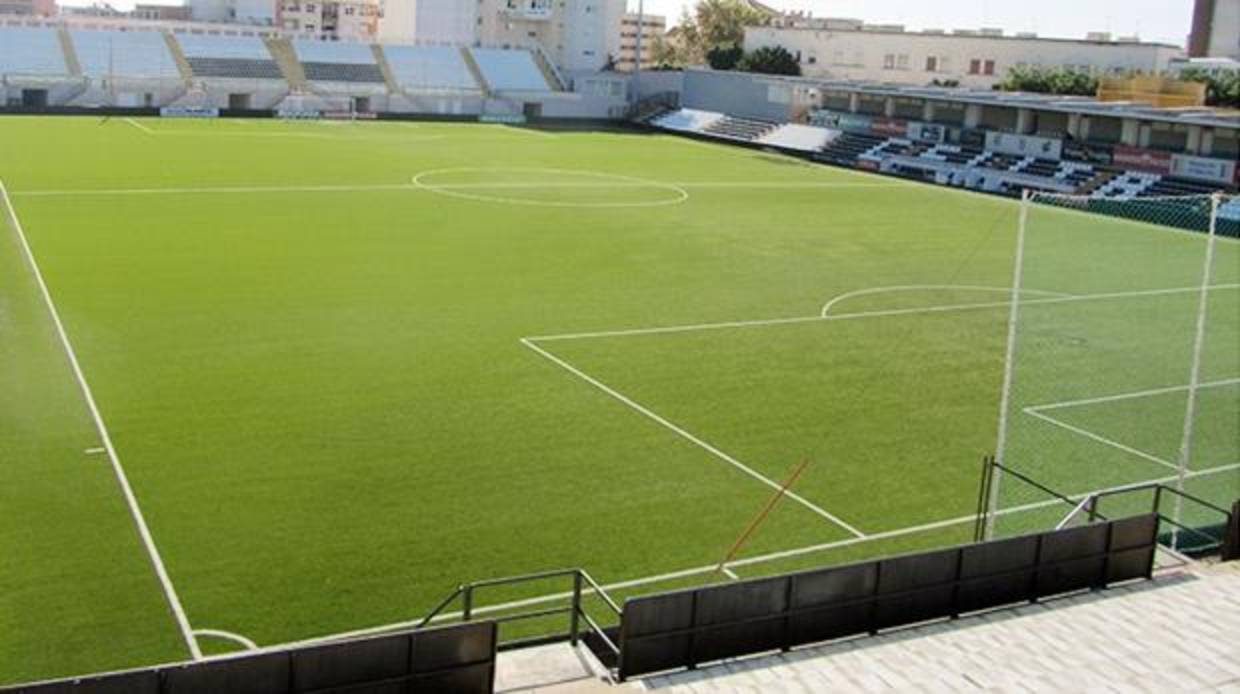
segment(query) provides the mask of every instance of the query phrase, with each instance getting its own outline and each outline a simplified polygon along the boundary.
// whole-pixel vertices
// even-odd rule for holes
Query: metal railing
[[[1165,494],[1197,506],[1199,510],[1218,515],[1217,527],[1224,530],[1235,522],[1232,511],[1161,482],[1144,482],[1119,486],[1091,493],[1082,497],[1065,495],[1016,470],[1004,465],[993,458],[986,458],[980,497],[988,494],[993,470],[997,469],[1064,503],[1072,509],[1056,526],[1057,530],[1066,528],[1083,515],[1088,523],[1111,520],[1099,510],[1103,499],[1152,492],[1151,510],[1159,515],[1159,521],[1170,526],[1170,542],[1159,542],[1165,547],[1176,553],[1186,552],[1197,555],[1212,554],[1223,550],[1226,539],[1222,534],[1215,536],[1200,527],[1195,527],[1161,512],[1163,499]],[[980,537],[983,522],[980,500],[977,533]],[[1188,544],[1181,541],[1184,534],[1198,540]]]
[[[620,649],[603,626],[590,615],[583,605],[583,596],[596,596],[618,621],[622,615],[622,609],[606,592],[600,584],[583,569],[574,568],[477,581],[463,584],[434,608],[415,628],[422,629],[437,621],[447,621],[454,617],[463,622],[471,622],[478,610],[475,599],[479,590],[557,579],[571,578],[571,590],[564,595],[569,599],[569,606],[537,609],[487,617],[488,621],[492,621],[500,625],[567,614],[569,621],[567,632],[545,637],[508,641],[500,640],[500,645],[507,648],[539,642],[568,640],[574,647],[587,635],[593,635],[598,645],[618,659]],[[459,613],[452,615],[444,612],[459,600],[461,605]]]

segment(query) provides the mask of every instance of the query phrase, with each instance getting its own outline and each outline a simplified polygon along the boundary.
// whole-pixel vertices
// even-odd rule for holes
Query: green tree
[[[744,50],[738,45],[732,45],[730,46],[718,46],[708,50],[705,57],[708,65],[713,69],[718,70],[732,70],[736,69],[738,64],[744,56]]]
[[[1026,67],[1017,66],[1009,69],[998,88],[1004,91],[1018,91],[1059,95],[1091,96],[1097,94],[1098,80],[1093,75],[1083,72],[1058,68]]]
[[[1206,104],[1210,106],[1240,108],[1240,71],[1230,70],[1212,73],[1200,68],[1187,68],[1180,73],[1179,79],[1203,83],[1206,85]]]
[[[743,44],[745,27],[763,25],[770,17],[742,0],[699,0],[691,12],[685,10],[682,14],[678,28],[681,48],[679,58],[685,63],[703,63],[710,50],[721,47],[738,46]]]
[[[763,47],[744,55],[737,65],[737,69],[748,72],[767,74],[801,76],[801,67],[795,56],[781,46]]]

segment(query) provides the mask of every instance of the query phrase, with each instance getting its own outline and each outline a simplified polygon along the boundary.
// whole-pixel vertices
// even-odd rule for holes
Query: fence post
[[[1240,560],[1240,499],[1233,504],[1231,516],[1226,531],[1222,553],[1222,561],[1235,561]]]
[[[1088,518],[1089,524],[1095,523],[1097,519],[1097,509],[1099,497],[1096,495],[1092,495],[1089,500],[1088,505],[1088,512],[1089,510]]]
[[[579,622],[581,610],[582,574],[580,570],[574,572],[573,579],[572,606],[570,620],[570,644],[575,647],[578,643],[579,627]]]
[[[463,612],[462,610],[463,621],[471,621],[472,614],[473,592],[473,585],[469,585],[463,586]]]

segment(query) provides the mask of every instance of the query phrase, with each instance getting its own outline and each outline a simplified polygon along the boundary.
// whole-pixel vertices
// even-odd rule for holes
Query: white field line
[[[821,317],[829,317],[834,306],[848,299],[875,294],[923,291],[967,291],[1003,293],[1011,295],[1012,291],[1011,287],[1001,287],[970,285],[939,285],[928,284],[924,285],[905,285],[874,287],[849,292],[836,296],[824,305],[821,312]],[[1029,289],[1022,289],[1020,293],[1035,294],[1058,297],[1069,297],[1073,295],[1059,292]]]
[[[523,338],[530,341],[540,342],[677,333],[829,321],[834,321],[998,308],[1010,306],[1010,301],[991,302],[896,309],[840,314],[795,317],[681,325],[535,336]],[[1083,301],[1118,299],[1201,292],[1201,287],[1174,288],[1052,297],[1022,301],[1021,305],[1032,305],[1066,303]],[[1210,289],[1214,291],[1240,288],[1240,283],[1212,285]]]
[[[412,184],[362,184],[360,185],[316,185],[294,186],[253,186],[249,187],[233,186],[211,187],[165,188],[97,189],[61,190],[37,190],[11,193],[15,197],[102,196],[151,195],[241,194],[290,193],[340,193],[398,190],[417,190]]]
[[[1068,424],[1043,413],[1025,409],[1025,413],[1051,424],[1092,440],[1174,470],[1179,468],[1170,462],[1156,456],[1089,431],[1085,429]]]
[[[360,192],[380,190],[455,189],[486,188],[639,188],[662,187],[783,189],[880,188],[891,187],[884,184],[828,183],[775,183],[763,181],[699,181],[695,182],[629,181],[618,180],[611,183],[600,182],[455,184],[439,185],[383,184],[278,186],[221,186],[145,188],[83,189],[66,189],[11,191],[13,197],[161,195],[214,194],[234,194],[349,192]]]
[[[1084,399],[1065,401],[1027,407],[1023,410],[1031,413],[1041,411],[1112,402],[1153,396],[1191,390],[1190,386],[1172,386]],[[1197,389],[1208,389],[1240,384],[1240,378],[1230,378],[1198,384]]]
[[[85,455],[97,455],[101,454],[106,453],[106,449],[101,447],[94,447],[83,450]]]
[[[120,462],[109,433],[61,319],[4,184],[0,181],[0,195],[4,200],[5,207],[64,350],[124,496],[132,517],[161,584],[166,598],[178,624],[187,647],[195,660],[202,659],[202,654],[180,600],[167,571],[125,472]]]
[[[579,369],[563,359],[540,347],[527,339],[521,339],[523,345],[608,395],[723,461],[727,463],[772,489],[779,490],[783,488],[781,484],[765,476],[625,395]],[[787,491],[786,496],[801,505],[858,538],[867,537],[860,530],[827,511],[810,502],[795,492]]]
[[[194,635],[216,638],[231,641],[240,645],[249,650],[258,650],[259,646],[252,640],[241,635],[226,631],[210,629],[195,629]]]
[[[721,570],[729,579],[736,581],[741,579],[733,570],[726,566],[725,566]]]
[[[155,135],[159,134],[154,130],[129,117],[125,117],[123,120],[127,123],[149,135]]]
[[[730,562],[728,567],[744,567],[887,539],[891,539],[923,532],[976,522],[976,514],[871,535],[865,538],[854,538],[766,554]],[[268,650],[280,649],[332,642],[384,633],[414,627],[423,620],[419,618],[410,620],[285,643],[263,649]],[[714,573],[719,568],[716,564],[606,584],[601,587],[610,592]],[[474,608],[473,615],[485,615],[534,606],[570,598],[573,593],[566,591],[552,594]],[[1077,501],[1094,494],[1121,491],[1150,484],[1175,481],[1175,475],[1162,478],[1103,488],[1071,495],[1070,499]],[[998,515],[1010,515],[1063,504],[1062,500],[1052,499],[1001,510]],[[1199,478],[1240,469],[1240,463],[1189,473],[1189,478]],[[439,622],[462,618],[460,611],[440,615],[432,621]]]

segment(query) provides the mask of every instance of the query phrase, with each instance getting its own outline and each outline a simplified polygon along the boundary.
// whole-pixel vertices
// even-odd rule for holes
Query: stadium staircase
[[[293,91],[298,92],[307,92],[309,87],[306,71],[299,60],[293,47],[290,39],[282,37],[265,37],[264,41],[280,70],[283,77]]]
[[[558,71],[547,57],[541,47],[541,45],[535,44],[531,51],[536,65],[553,91],[568,91],[568,87],[565,82],[561,77]]]
[[[62,27],[57,30],[57,37],[64,55],[64,60],[68,73],[73,76],[79,77],[83,75],[83,71],[80,60],[70,34],[66,28]]]
[[[393,95],[402,91],[384,51],[381,45],[374,43],[371,47],[375,60],[382,74],[389,93]]]
[[[767,121],[729,116],[724,116],[723,118],[703,129],[703,133],[741,141],[754,141],[776,129],[778,124]]]
[[[182,78],[187,85],[191,85],[194,77],[194,71],[182,48],[172,33],[163,33],[164,39]]]
[[[459,50],[464,61],[471,75],[476,82],[483,93],[484,97],[489,97],[493,91],[490,85],[484,76],[480,67],[468,47],[462,46]]]

